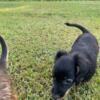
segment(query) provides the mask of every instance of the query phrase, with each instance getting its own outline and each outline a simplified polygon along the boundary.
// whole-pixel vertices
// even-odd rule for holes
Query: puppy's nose
[[[60,96],[59,95],[55,95],[54,98],[54,100],[60,100]]]

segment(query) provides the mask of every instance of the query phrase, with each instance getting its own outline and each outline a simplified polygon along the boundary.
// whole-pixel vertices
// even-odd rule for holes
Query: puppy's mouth
[[[64,98],[62,97],[56,96],[52,99],[57,100],[64,100]]]
[[[72,88],[68,89],[65,93],[64,96],[61,97],[58,95],[53,96],[53,100],[64,100],[65,96],[67,96],[69,92],[71,89]]]
[[[54,91],[52,91],[52,94],[53,100],[64,100],[65,95],[69,95],[68,94],[72,87],[74,82],[73,81],[72,79],[68,79],[62,82],[64,83],[60,85],[64,85],[62,86],[63,88],[62,87],[63,91],[58,93],[59,94],[55,94],[55,92],[54,92],[57,88],[58,90],[57,86],[55,90],[55,88],[51,89],[54,90]]]
[[[70,89],[66,91],[65,95],[61,97],[59,95],[55,95],[53,98],[53,100],[64,100],[64,96],[67,95],[69,93]]]
[[[54,99],[57,100],[64,100],[64,98],[57,98],[59,99]]]

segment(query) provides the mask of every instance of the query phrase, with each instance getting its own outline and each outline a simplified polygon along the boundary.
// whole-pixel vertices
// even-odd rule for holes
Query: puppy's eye
[[[65,79],[64,82],[64,84],[70,84],[74,81],[71,79]]]
[[[67,83],[68,82],[72,83],[74,81],[71,79],[67,79]]]

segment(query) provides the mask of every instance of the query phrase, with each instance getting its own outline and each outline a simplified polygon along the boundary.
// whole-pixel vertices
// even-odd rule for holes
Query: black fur
[[[67,52],[65,51],[58,51],[55,58],[55,63],[61,56],[66,55],[67,55]]]
[[[2,49],[2,51],[0,61],[0,70],[5,70],[6,68],[6,63],[7,57],[7,53],[8,49],[7,51],[7,45],[5,41],[1,35],[0,37],[0,41]]]
[[[59,98],[63,97],[68,89],[75,83],[77,85],[81,82],[85,82],[90,80],[94,74],[96,69],[96,62],[99,49],[98,44],[96,39],[87,29],[80,25],[76,24],[64,23],[68,26],[73,26],[78,28],[84,33],[78,37],[74,43],[70,52],[68,53],[67,53],[64,51],[59,51],[56,56],[55,61],[54,67],[53,70],[53,83],[52,94],[54,99],[57,100]]]

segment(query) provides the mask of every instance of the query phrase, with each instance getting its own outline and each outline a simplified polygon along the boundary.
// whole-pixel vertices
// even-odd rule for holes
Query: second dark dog
[[[80,25],[76,24],[74,24],[66,23],[67,26],[73,26],[78,28],[84,33],[78,37],[74,43],[70,52],[68,53],[65,51],[58,51],[55,58],[55,62],[53,70],[53,83],[52,94],[54,99],[57,100],[58,100],[64,96],[67,91],[71,88],[74,83],[77,85],[81,82],[89,81],[92,77],[94,74],[96,70],[96,62],[99,49],[98,44],[96,39],[87,29]]]
[[[0,58],[0,100],[18,100],[17,96],[12,93],[11,85],[11,81],[7,73],[7,58],[8,52],[6,51],[8,51],[6,42],[5,41],[1,35],[0,37],[0,41],[2,49],[1,57]]]

